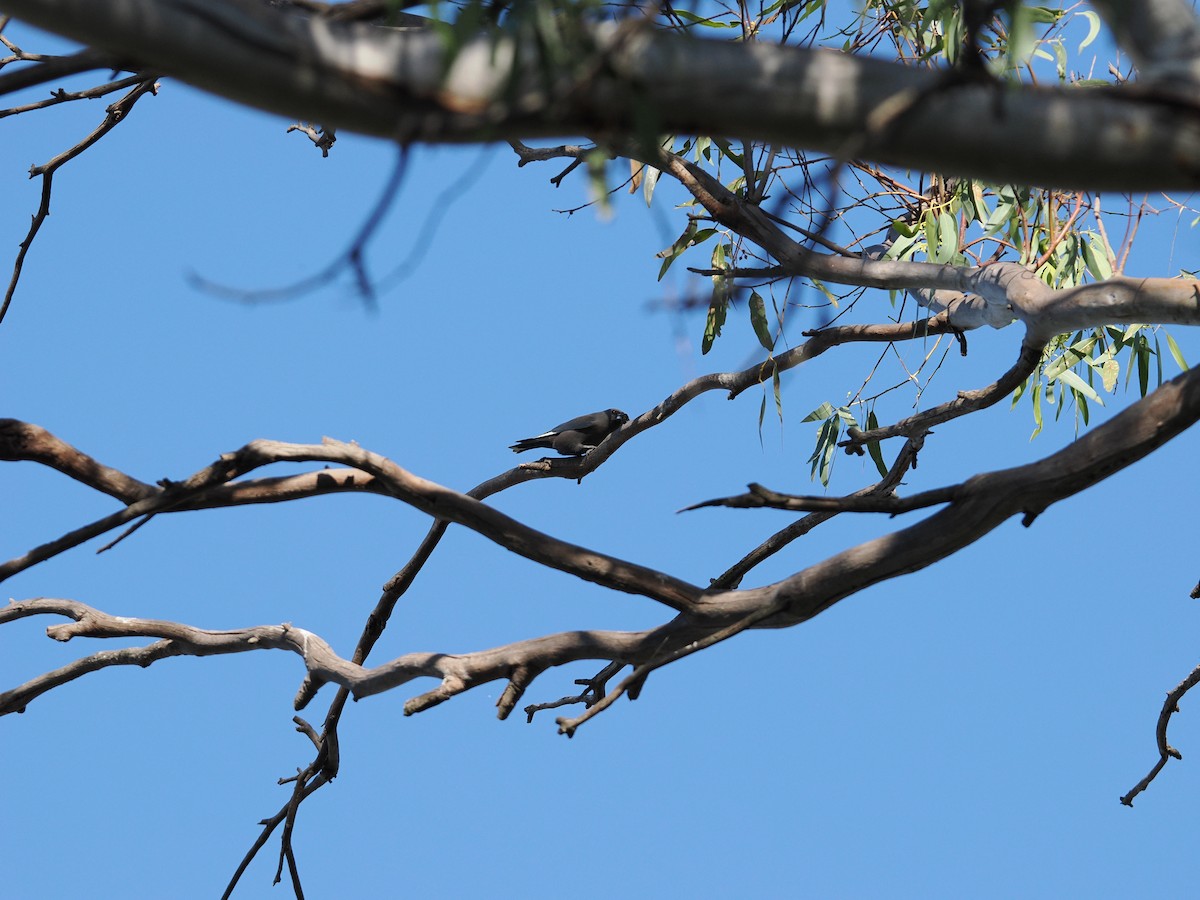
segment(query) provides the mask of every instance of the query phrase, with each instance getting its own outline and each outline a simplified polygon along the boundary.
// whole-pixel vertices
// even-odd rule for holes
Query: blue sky
[[[1200,793],[1200,726],[1187,700],[1170,736],[1183,753],[1130,811],[1116,801],[1155,761],[1154,725],[1163,697],[1200,659],[1196,639],[1195,434],[1187,433],[1149,459],[1047,512],[1029,530],[1012,521],[953,559],[863,592],[799,629],[747,635],[654,674],[637,703],[620,702],[568,740],[555,734],[553,714],[496,722],[494,684],[407,720],[400,707],[421,686],[367,699],[349,709],[342,726],[342,774],[303,807],[296,845],[307,895],[563,896],[1116,897],[1150,889],[1176,896],[1194,889],[1200,864],[1180,847]],[[508,148],[419,149],[370,258],[374,273],[388,273],[418,244],[442,192],[476,166],[483,175],[455,198],[411,274],[369,313],[344,282],[294,302],[243,308],[189,288],[187,272],[244,287],[275,286],[312,272],[340,251],[374,201],[394,159],[389,146],[343,134],[328,160],[274,119],[165,81],[119,128],[56,176],[53,212],[29,256],[16,302],[0,330],[0,414],[32,421],[142,480],[183,477],[251,439],[354,439],[424,477],[464,490],[514,464],[507,444],[582,412],[615,405],[636,416],[696,374],[743,367],[758,346],[742,313],[707,357],[698,354],[702,321],[651,310],[652,303],[694,288],[674,271],[660,286],[655,256],[683,227],[671,204],[620,197],[613,218],[552,212],[587,200],[582,177],[551,187],[557,163],[518,169]],[[105,670],[51,693],[0,725],[8,774],[0,783],[7,846],[4,894],[15,897],[148,895],[214,897],[287,791],[274,783],[310,761],[310,744],[290,724],[302,665],[285,653],[164,661],[145,671]],[[109,612],[225,629],[287,621],[321,634],[347,656],[382,583],[404,563],[429,524],[420,513],[378,497],[331,497],[296,504],[161,517],[107,554],[87,546],[9,580],[8,597],[69,596]],[[789,519],[780,511],[674,510],[757,482],[808,493],[809,410],[856,387],[875,354],[848,347],[785,376],[783,425],[769,415],[759,438],[759,394],[703,397],[627,446],[585,482],[535,482],[494,498],[497,508],[552,534],[704,584]],[[374,658],[417,650],[468,651],[569,628],[644,628],[665,618],[654,604],[539,568],[462,529],[453,529],[398,610]],[[999,407],[937,429],[905,489],[914,491],[1042,457],[1073,438],[1066,421],[1031,442],[1028,409]],[[15,254],[41,189],[24,174],[88,133],[104,114],[97,101],[4,120],[0,246]],[[33,464],[0,465],[5,559],[112,510],[113,502]],[[102,646],[47,641],[43,619],[0,628],[0,690]],[[801,539],[746,580],[764,584],[920,515],[898,520],[842,517]],[[973,332],[967,359],[951,353],[925,403],[989,382],[1015,357],[1019,333]],[[1136,275],[1195,268],[1195,234],[1164,218],[1144,225]],[[543,674],[525,699],[555,700],[598,666]],[[244,877],[238,897],[273,896],[274,842]],[[832,489],[846,493],[871,480],[873,469],[842,458]],[[1190,359],[1200,358],[1194,335],[1175,331]],[[333,693],[327,687],[307,714],[316,721]],[[56,47],[12,28],[29,50]]]

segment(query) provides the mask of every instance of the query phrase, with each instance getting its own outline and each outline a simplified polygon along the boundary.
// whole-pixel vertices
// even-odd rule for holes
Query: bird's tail
[[[532,439],[523,439],[508,447],[516,453],[520,453],[541,446],[540,443]]]

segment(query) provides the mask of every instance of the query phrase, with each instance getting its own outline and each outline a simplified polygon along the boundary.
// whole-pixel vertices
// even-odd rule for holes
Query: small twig
[[[96,550],[97,555],[111,549],[145,525],[156,515],[152,513],[146,516],[129,527],[113,540]]]
[[[620,661],[614,661],[605,666],[597,675],[587,679],[575,679],[575,684],[585,687],[584,691],[576,695],[565,696],[555,701],[527,705],[524,709],[528,723],[532,723],[536,712],[581,703],[588,707],[599,701],[605,694],[607,682],[619,672],[626,664]]]
[[[42,225],[49,214],[53,175],[63,165],[81,154],[111,130],[126,117],[137,101],[147,93],[156,93],[157,85],[153,76],[145,76],[133,90],[107,108],[105,120],[85,139],[43,165],[30,167],[30,178],[41,176],[43,180],[40,203],[25,239],[20,243],[11,278],[0,307],[0,323],[4,320],[19,281],[26,255]]]
[[[1167,731],[1171,716],[1179,711],[1179,702],[1190,689],[1200,682],[1200,666],[1197,666],[1183,681],[1168,693],[1157,723],[1156,736],[1160,757],[1147,775],[1126,794],[1119,799],[1123,805],[1132,807],[1134,798],[1148,787],[1166,764],[1170,758],[1182,759],[1182,754],[1168,743]]]
[[[126,78],[110,82],[91,88],[74,92],[68,92],[62,89],[54,90],[49,98],[22,106],[0,110],[0,118],[6,117],[49,107],[63,103],[84,99],[96,99],[119,90],[132,86],[146,79],[145,75],[139,73]]]

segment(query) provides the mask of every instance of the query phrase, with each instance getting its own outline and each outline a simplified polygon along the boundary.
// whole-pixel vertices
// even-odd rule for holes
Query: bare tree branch
[[[146,79],[143,75],[137,74],[90,88],[72,92],[59,89],[52,92],[50,97],[21,106],[0,110],[0,118],[6,117],[83,99],[96,99],[137,84]]]
[[[750,483],[746,494],[700,502],[680,511],[688,511],[715,506],[735,508],[768,508],[786,510],[833,513],[844,512],[881,512],[893,515],[951,502],[955,499],[955,487],[926,491],[911,497],[903,498],[890,494],[868,494],[860,493],[844,497],[801,496],[778,493],[756,483]]]
[[[135,502],[157,493],[156,488],[131,477],[118,470],[103,464],[58,438],[43,428],[14,419],[0,419],[0,461],[32,461],[53,468],[93,489],[127,503]]]
[[[78,156],[115,127],[131,110],[138,99],[148,93],[156,93],[157,87],[154,75],[145,75],[135,88],[107,108],[105,120],[89,135],[82,141],[45,164],[30,168],[30,177],[42,176],[42,192],[39,206],[26,237],[20,244],[10,281],[0,306],[0,323],[4,319],[19,281],[25,257],[44,221],[49,214],[53,175],[64,164]]]

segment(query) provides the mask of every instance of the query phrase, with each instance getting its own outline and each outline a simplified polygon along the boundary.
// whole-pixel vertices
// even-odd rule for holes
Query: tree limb
[[[427,29],[392,29],[326,19],[234,0],[128,0],[116,5],[83,0],[6,0],[6,10],[25,21],[170,74],[227,98],[289,117],[403,141],[472,141],[592,133],[639,134],[638,122],[656,121],[661,133],[705,133],[838,154],[853,140],[859,155],[890,165],[979,177],[997,183],[1039,183],[1112,190],[1193,189],[1200,184],[1200,108],[1107,89],[1005,87],[962,81],[931,90],[942,76],[934,70],[806,48],[699,40],[627,22],[584,30],[594,64],[572,59],[570,68],[551,68],[503,35],[485,35],[465,45],[447,66],[441,37]],[[870,122],[911,95],[924,97],[881,135],[876,135]]]

